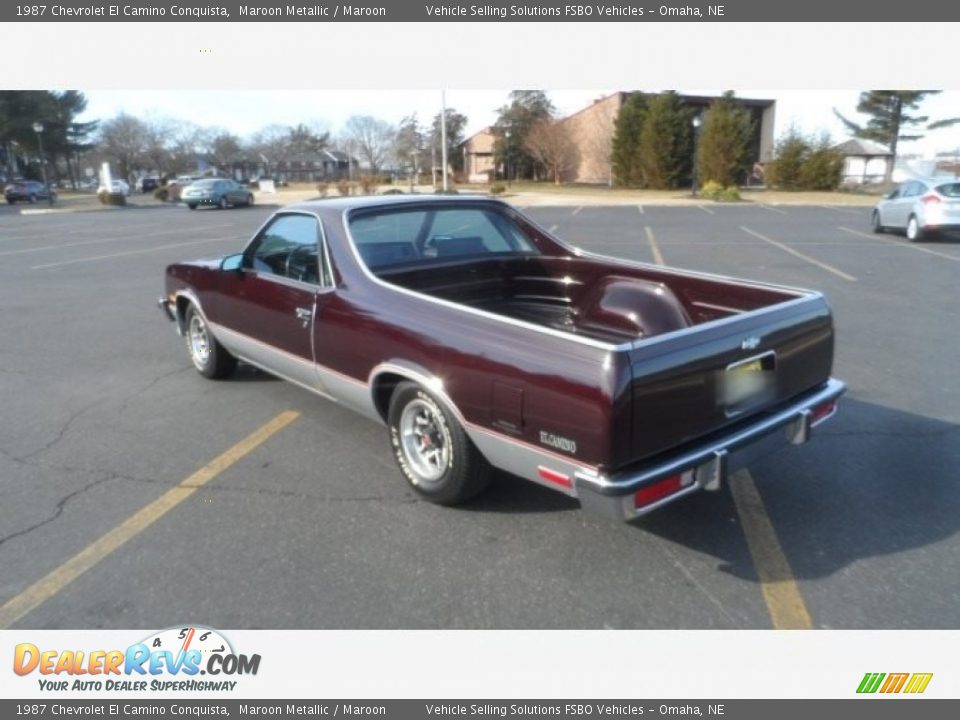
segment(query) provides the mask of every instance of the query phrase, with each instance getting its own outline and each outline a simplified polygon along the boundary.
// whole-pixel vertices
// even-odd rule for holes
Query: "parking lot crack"
[[[94,403],[72,413],[60,427],[55,436],[49,441],[42,446],[19,458],[20,461],[25,462],[29,460],[45,453],[62,441],[75,421],[88,412],[105,403],[106,399],[102,399]]]
[[[29,534],[54,522],[62,515],[68,503],[75,498],[100,485],[118,478],[111,473],[92,481],[60,498],[57,502],[53,513],[48,517],[27,527],[9,534],[0,538],[0,546],[9,541],[22,536]]]

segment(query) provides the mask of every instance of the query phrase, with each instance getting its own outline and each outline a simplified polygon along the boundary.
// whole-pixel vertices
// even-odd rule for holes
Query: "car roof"
[[[484,194],[443,195],[439,194],[412,195],[390,194],[373,196],[346,196],[327,198],[319,198],[296,203],[284,207],[283,210],[298,210],[312,212],[321,212],[327,210],[341,211],[365,208],[427,204],[447,203],[452,204],[475,203],[494,203],[506,205],[503,201],[498,200]]]

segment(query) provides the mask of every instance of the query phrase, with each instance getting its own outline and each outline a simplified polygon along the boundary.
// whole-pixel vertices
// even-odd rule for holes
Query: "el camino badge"
[[[744,339],[741,343],[740,347],[744,350],[753,350],[759,347],[761,341],[759,337],[751,336]]]
[[[577,450],[577,445],[575,441],[570,439],[561,437],[545,431],[539,431],[540,443],[575,455]]]

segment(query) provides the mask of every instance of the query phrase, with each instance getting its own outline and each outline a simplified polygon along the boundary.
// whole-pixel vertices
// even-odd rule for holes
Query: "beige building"
[[[623,91],[595,99],[592,104],[562,120],[569,127],[579,155],[577,170],[566,180],[574,182],[593,184],[613,184],[611,157],[615,125],[620,110],[631,94]],[[754,122],[754,134],[751,150],[751,163],[766,163],[772,159],[774,147],[775,100],[736,98],[736,102],[750,112]],[[464,165],[472,182],[484,181],[487,175],[493,176],[497,169],[494,157],[494,135],[489,127],[466,139],[463,145]],[[682,102],[696,113],[703,113],[717,97],[680,95]]]
[[[495,137],[489,126],[467,138],[462,145],[464,157],[464,171],[467,175],[468,181],[473,183],[486,182],[492,179],[495,172],[494,145]]]

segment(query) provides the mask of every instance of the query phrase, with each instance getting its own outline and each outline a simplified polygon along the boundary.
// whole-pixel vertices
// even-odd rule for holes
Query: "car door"
[[[231,180],[227,181],[226,180],[228,201],[232,204],[239,205],[243,204],[247,202],[247,191],[235,181]]]
[[[914,204],[922,192],[922,185],[915,181],[908,181],[902,188],[900,195],[895,204],[895,219],[894,226],[900,228],[905,228],[910,214]]]
[[[319,296],[329,291],[329,274],[322,263],[326,253],[320,252],[322,236],[319,220],[312,214],[290,212],[276,214],[257,235],[245,251],[239,270],[223,270],[219,284],[218,318],[223,326],[221,342],[238,356],[275,374],[313,389],[324,390],[315,369],[313,346],[313,324]]]

